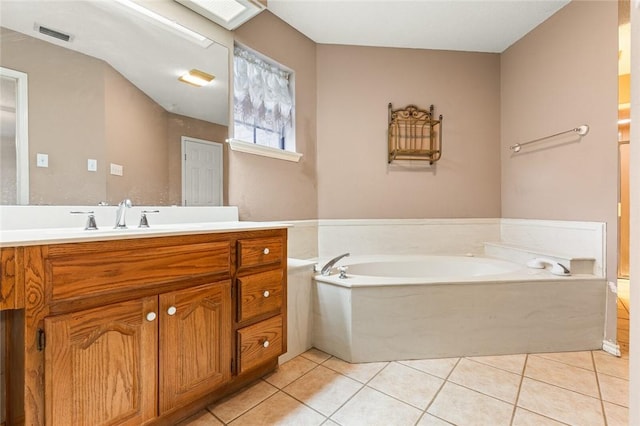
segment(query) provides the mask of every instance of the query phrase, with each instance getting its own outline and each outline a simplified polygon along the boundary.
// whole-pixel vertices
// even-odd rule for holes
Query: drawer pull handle
[[[146,314],[146,320],[150,322],[151,322],[155,320],[157,316],[155,312],[150,312]]]
[[[265,340],[262,345],[264,348],[268,348],[270,344],[271,343],[267,340]]]
[[[269,248],[264,248],[263,253],[264,255],[268,255],[270,252]]]
[[[171,316],[175,315],[177,311],[177,308],[174,306],[170,306],[167,310],[167,314]]]
[[[268,298],[270,296],[270,292],[267,290],[266,289],[263,293],[263,297],[266,298]]]

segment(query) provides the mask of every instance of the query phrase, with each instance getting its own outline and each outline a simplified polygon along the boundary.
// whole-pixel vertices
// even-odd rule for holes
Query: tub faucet
[[[126,220],[126,209],[132,207],[132,203],[130,199],[125,199],[118,204],[118,208],[116,214],[116,223],[114,229],[127,229]]]
[[[322,267],[321,271],[321,275],[326,276],[330,275],[331,268],[340,260],[344,257],[346,257],[350,255],[350,253],[345,253],[334,258],[329,261]]]

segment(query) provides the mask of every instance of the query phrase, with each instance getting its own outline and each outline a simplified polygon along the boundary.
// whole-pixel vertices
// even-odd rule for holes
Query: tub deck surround
[[[596,264],[596,259],[584,257],[574,257],[568,254],[547,251],[536,248],[529,248],[507,243],[485,243],[485,254],[490,257],[504,259],[523,264],[532,259],[537,258],[545,258],[559,263],[565,266],[570,270],[572,274],[590,274],[598,276],[604,276],[601,266]]]
[[[349,252],[353,255],[397,254],[462,254],[471,253],[477,255],[482,255],[484,242],[491,241],[500,241],[500,219],[491,218],[469,219],[362,219],[340,220],[318,220],[318,257],[331,258],[341,253]]]
[[[328,276],[315,275],[314,325],[313,346],[349,362],[368,362],[463,356],[498,355],[521,353],[573,351],[598,349],[602,347],[605,312],[606,279],[589,274],[576,274],[566,277],[557,277],[546,270],[530,269],[518,264],[494,259],[460,257],[458,271],[449,267],[424,277],[411,276],[417,271],[409,271],[409,276],[402,276],[403,270],[394,273],[383,265],[374,266],[370,276],[346,273],[349,278],[341,279],[335,274]],[[384,264],[385,256],[351,256],[341,264],[356,270],[364,264],[360,273],[365,274],[372,261]],[[469,260],[481,263],[487,261],[490,268],[481,273],[477,269],[465,278],[462,272]],[[455,257],[424,256],[427,262],[452,261]],[[401,256],[387,256],[392,266],[402,265]],[[406,256],[412,263],[418,256]]]

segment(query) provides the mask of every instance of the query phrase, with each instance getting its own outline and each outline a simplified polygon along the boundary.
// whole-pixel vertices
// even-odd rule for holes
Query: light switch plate
[[[41,167],[45,168],[48,167],[48,156],[47,154],[37,153],[37,167]]]
[[[110,166],[110,171],[111,175],[122,176],[123,176],[123,166],[118,164],[111,163]]]
[[[88,159],[87,164],[87,170],[93,172],[97,171],[97,160],[93,159]]]

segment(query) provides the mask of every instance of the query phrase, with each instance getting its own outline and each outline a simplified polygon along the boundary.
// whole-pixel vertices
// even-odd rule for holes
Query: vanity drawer
[[[215,274],[228,277],[231,266],[231,248],[228,241],[145,247],[123,250],[122,246],[105,244],[102,251],[89,251],[75,250],[71,253],[66,252],[64,245],[50,248],[49,254],[45,260],[48,291],[52,302],[94,296],[110,292],[125,291],[180,280],[184,280],[190,277]]]
[[[272,237],[270,238],[242,239],[238,241],[238,269],[258,266],[270,264],[276,264],[281,262],[283,257],[283,239],[280,237]]]
[[[238,374],[241,374],[264,362],[281,354],[283,349],[283,322],[282,317],[280,315],[241,329],[237,332],[239,352]]]
[[[238,321],[242,322],[266,313],[280,311],[282,304],[283,282],[283,269],[279,269],[242,277],[238,279],[239,302],[238,307]]]

